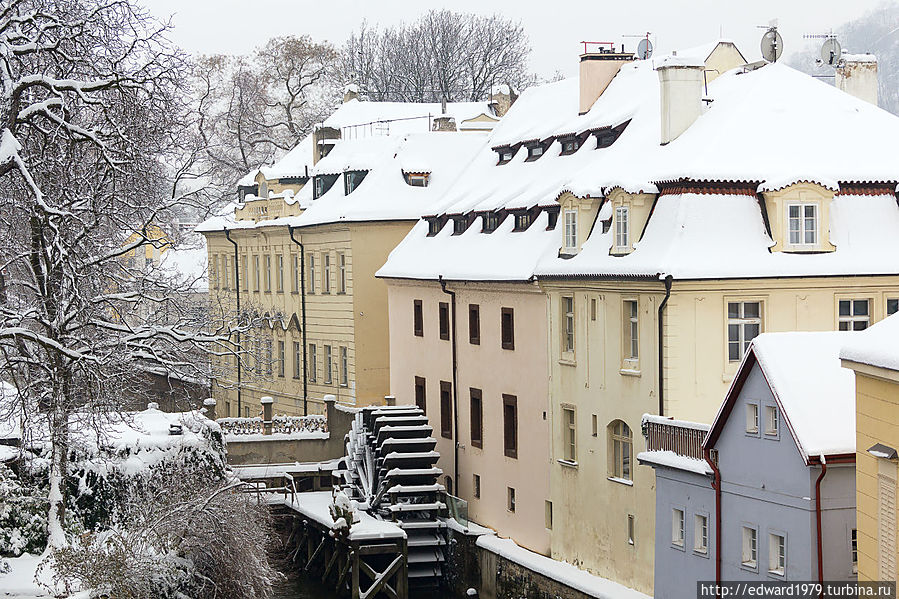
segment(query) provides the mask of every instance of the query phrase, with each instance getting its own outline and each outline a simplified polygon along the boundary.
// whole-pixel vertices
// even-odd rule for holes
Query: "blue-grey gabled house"
[[[657,417],[647,417],[643,422],[649,451],[638,454],[639,461],[656,469],[656,598],[696,597],[696,581],[791,580],[854,580],[856,576],[855,515],[855,428],[853,372],[840,367],[839,352],[850,332],[762,334],[754,340],[702,444],[701,462],[693,443],[676,442],[676,451],[661,451],[668,437],[679,434]],[[699,432],[702,426],[684,423],[681,427]],[[677,585],[658,584],[665,580],[679,580]]]

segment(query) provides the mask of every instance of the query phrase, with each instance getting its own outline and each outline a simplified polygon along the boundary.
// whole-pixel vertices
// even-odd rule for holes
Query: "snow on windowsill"
[[[607,480],[628,486],[633,486],[633,482],[634,481],[621,478],[610,476],[611,477],[607,477]]]
[[[633,376],[638,377],[642,376],[642,372],[638,369],[626,368],[621,368],[619,371],[620,374],[626,376]]]
[[[561,465],[569,468],[578,469],[579,466],[577,461],[568,460],[564,459],[558,459],[557,462]]]

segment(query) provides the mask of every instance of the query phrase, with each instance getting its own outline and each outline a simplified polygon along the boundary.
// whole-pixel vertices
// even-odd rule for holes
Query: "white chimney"
[[[704,83],[704,62],[693,59],[683,59],[673,55],[656,62],[656,69],[660,81],[661,127],[661,144],[664,145],[674,140],[690,127],[701,114]]]
[[[610,50],[586,53],[580,55],[579,81],[580,90],[579,105],[579,114],[583,114],[589,111],[592,106],[605,90],[623,65],[634,60],[635,56],[631,53],[617,52]]]
[[[871,104],[878,105],[878,79],[877,74],[878,68],[876,56],[870,54],[843,54],[835,73],[835,85],[839,89]]]

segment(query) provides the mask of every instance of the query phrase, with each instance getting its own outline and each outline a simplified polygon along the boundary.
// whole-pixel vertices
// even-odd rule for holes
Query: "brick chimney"
[[[623,65],[635,60],[635,56],[630,53],[616,52],[612,49],[605,51],[601,50],[580,55],[579,82],[580,86],[579,105],[579,114],[583,114],[589,111],[592,106],[605,90]]]
[[[683,59],[673,55],[664,58],[657,62],[655,67],[660,81],[661,144],[664,145],[674,140],[691,126],[702,112],[703,78],[705,67],[704,62],[688,59]]]
[[[871,54],[843,54],[835,72],[835,84],[837,88],[858,98],[878,106],[878,66],[876,57]]]

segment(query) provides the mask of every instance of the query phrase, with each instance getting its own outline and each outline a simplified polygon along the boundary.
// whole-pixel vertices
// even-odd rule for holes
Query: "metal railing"
[[[284,474],[280,477],[273,477],[262,479],[251,479],[243,481],[241,488],[241,492],[255,495],[258,503],[263,503],[265,497],[278,494],[283,495],[285,502],[293,503],[297,492],[293,477],[289,474]],[[282,482],[281,486],[269,486],[273,483]]]
[[[679,455],[703,460],[702,449],[702,444],[709,429],[708,425],[678,421],[661,421],[657,419],[643,419],[643,433],[646,440],[646,451],[671,451]]]

